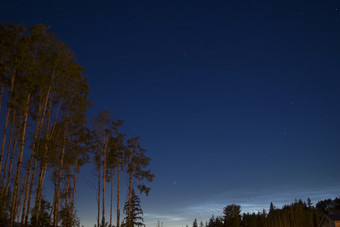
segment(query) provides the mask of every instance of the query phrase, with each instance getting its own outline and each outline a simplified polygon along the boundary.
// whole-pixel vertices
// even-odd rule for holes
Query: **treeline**
[[[196,218],[191,226],[196,227],[317,227],[320,222],[323,215],[328,214],[334,210],[340,210],[340,197],[338,198],[320,201],[314,206],[308,197],[307,202],[300,200],[294,202],[289,205],[285,205],[281,208],[276,208],[271,202],[268,214],[264,209],[262,212],[252,213],[245,213],[241,214],[241,206],[233,204],[226,206],[223,210],[223,216],[212,216],[209,220],[204,223],[201,221],[199,225]]]
[[[78,175],[82,166],[88,163],[94,164],[97,175],[97,200],[98,204],[97,226],[113,226],[113,182],[117,182],[116,195],[116,226],[124,225],[130,227],[141,218],[137,214],[143,214],[137,209],[139,200],[134,191],[135,187],[148,195],[150,188],[143,183],[152,181],[154,176],[147,168],[151,159],[145,155],[146,150],[141,147],[139,137],[128,139],[119,129],[123,122],[119,120],[114,121],[110,113],[106,110],[100,113],[88,124],[86,115],[91,103],[88,97],[89,87],[87,79],[83,74],[84,69],[76,62],[74,54],[70,48],[57,38],[55,34],[49,33],[47,25],[36,25],[28,29],[22,25],[0,25],[0,117],[1,121],[0,182],[0,225],[13,226],[15,222],[22,226],[76,226],[80,224],[76,216],[75,200]],[[121,222],[120,215],[120,183],[122,176],[128,178],[128,197],[124,208],[125,218]],[[47,201],[44,197],[44,191],[47,179],[53,186],[53,200]],[[110,186],[110,217],[108,224],[106,220],[105,207],[107,199],[106,186]]]

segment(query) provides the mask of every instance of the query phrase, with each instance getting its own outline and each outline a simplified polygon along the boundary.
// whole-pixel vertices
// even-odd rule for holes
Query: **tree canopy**
[[[8,224],[12,227],[16,221],[24,226],[50,225],[75,226],[80,223],[76,216],[75,200],[78,175],[82,166],[89,163],[96,166],[98,186],[98,227],[100,219],[105,226],[105,219],[106,185],[111,183],[111,193],[110,226],[112,226],[112,212],[113,182],[115,178],[115,172],[118,184],[117,193],[117,227],[119,226],[120,181],[122,177],[119,173],[123,169],[131,182],[127,189],[129,196],[129,210],[133,211],[134,201],[140,203],[136,194],[132,194],[134,187],[138,188],[141,193],[148,193],[150,189],[144,182],[151,182],[154,176],[147,168],[151,159],[145,154],[146,150],[141,147],[139,138],[126,139],[125,135],[118,130],[123,121],[114,119],[108,111],[103,111],[93,118],[92,124],[87,123],[87,110],[93,105],[89,99],[89,85],[82,66],[76,60],[74,52],[53,33],[49,32],[49,26],[38,24],[28,28],[23,25],[0,24],[0,116],[4,119],[1,123],[0,172],[0,225]],[[52,202],[44,200],[44,183],[47,179],[51,182],[53,194]]]

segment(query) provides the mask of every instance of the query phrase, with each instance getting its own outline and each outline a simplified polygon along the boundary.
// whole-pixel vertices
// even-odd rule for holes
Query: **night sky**
[[[190,226],[194,218],[205,221],[213,215],[222,215],[223,207],[233,203],[241,205],[242,212],[262,211],[269,208],[270,201],[279,207],[299,199],[306,200],[309,196],[314,204],[319,200],[340,196],[340,1],[112,1],[0,1],[0,23],[23,23],[29,26],[39,23],[51,25],[51,31],[74,50],[78,62],[86,68],[85,73],[90,83],[90,97],[94,105],[88,112],[89,119],[100,111],[108,109],[116,119],[124,120],[123,130],[129,137],[140,136],[142,144],[152,159],[150,169],[156,174],[149,197],[142,196],[145,224],[155,227],[157,220],[164,221],[164,227]],[[93,166],[86,166],[81,171],[76,204],[81,222],[84,226],[93,226],[96,221],[96,199]]]

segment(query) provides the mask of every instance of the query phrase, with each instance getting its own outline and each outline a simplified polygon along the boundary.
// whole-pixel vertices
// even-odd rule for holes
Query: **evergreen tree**
[[[71,215],[71,211],[70,206],[64,206],[59,212],[59,219],[61,223],[61,226],[66,227],[75,227],[80,226],[80,221],[76,214]]]
[[[214,215],[213,214],[209,220],[209,222],[207,226],[210,227],[215,227],[216,226],[215,219]]]
[[[198,227],[198,223],[196,217],[193,222],[193,223],[192,227]]]
[[[10,206],[9,206],[11,198],[11,193],[9,192],[5,197],[4,192],[6,191],[2,188],[0,188],[0,222],[0,226],[4,226],[8,221],[9,216]]]
[[[217,215],[215,222],[216,227],[223,227],[224,223],[223,222],[223,218],[218,216]]]
[[[124,213],[126,216],[123,221],[123,227],[129,227],[140,226],[144,226],[143,222],[144,220],[142,217],[143,213],[140,203],[140,198],[136,195],[134,190],[132,190],[131,199],[127,201],[126,202],[124,206]]]
[[[239,227],[241,224],[241,216],[240,214],[241,210],[239,205],[231,204],[233,205],[228,205],[228,206],[224,208],[223,212],[224,216],[224,226],[227,227]]]
[[[33,216],[31,218],[31,226],[42,227],[50,226],[51,224],[51,220],[50,213],[52,208],[49,202],[43,199],[41,201],[38,217],[37,218]]]
[[[125,161],[127,164],[127,170],[129,180],[128,187],[128,221],[130,218],[130,212],[132,208],[131,206],[132,192],[134,188],[135,183],[139,183],[137,186],[141,194],[144,192],[147,196],[151,189],[145,185],[143,181],[146,179],[149,183],[153,180],[154,176],[150,170],[144,170],[148,166],[151,159],[145,155],[146,150],[142,148],[140,144],[139,137],[135,138],[129,139],[127,141],[127,147],[124,156]]]
[[[203,221],[200,221],[200,223],[199,227],[204,227],[204,225]]]

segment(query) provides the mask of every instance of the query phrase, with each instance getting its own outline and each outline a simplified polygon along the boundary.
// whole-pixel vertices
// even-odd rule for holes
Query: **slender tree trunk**
[[[33,189],[35,175],[37,160],[36,158],[34,161],[32,172],[32,176],[31,179],[32,179],[30,183],[28,196],[27,207],[28,207],[25,214],[24,221],[24,226],[27,227],[28,223],[28,218],[30,210],[31,198],[31,196]]]
[[[65,192],[65,202],[64,206],[66,211],[64,214],[65,215],[64,217],[64,221],[65,219],[66,223],[70,223],[69,216],[68,217],[69,207],[68,200],[69,194],[70,178],[70,165],[68,165],[67,170],[67,176]],[[68,224],[65,225],[68,226]]]
[[[34,224],[35,226],[38,222],[38,216],[41,203],[42,193],[42,186],[44,179],[43,181],[44,175],[45,165],[47,165],[43,159],[40,164],[39,174],[38,179],[38,184],[36,194],[35,204],[33,213],[34,219]]]
[[[10,181],[11,177],[12,169],[15,153],[16,147],[18,140],[18,132],[20,127],[20,123],[17,127],[14,140],[12,147],[11,155],[10,159],[10,163],[7,174],[7,178],[6,183],[4,196],[7,197],[9,189]],[[6,206],[7,200],[4,201],[3,210]]]
[[[119,205],[120,201],[120,163],[118,163],[117,170],[117,219],[117,223],[116,227],[120,227],[120,206],[119,208],[120,204]]]
[[[28,165],[28,169],[26,175],[27,180],[26,182],[25,189],[25,193],[23,206],[22,213],[22,217],[21,222],[23,227],[26,211],[26,204],[27,202],[28,211],[30,207],[30,203],[28,203],[29,189],[31,173],[33,167],[32,167],[35,151],[35,147],[37,142],[37,138],[39,134],[40,128],[39,130],[41,115],[42,107],[43,106],[39,105],[38,113],[38,117],[36,123],[35,134],[34,132],[33,142],[31,150],[31,153]],[[32,181],[34,180],[33,177],[35,176],[32,176]]]
[[[110,227],[112,227],[112,213],[113,209],[112,211],[113,205],[113,169],[111,169],[111,181],[110,179],[111,184],[111,188],[110,203]]]
[[[22,203],[21,203],[25,188],[25,185],[28,179],[27,180],[27,175],[24,180],[25,181],[20,184],[21,186],[21,187],[18,200],[17,201],[17,207],[15,213],[16,214],[15,217],[17,218],[15,218],[18,223],[19,223],[20,219],[19,221],[20,217],[20,205],[22,205]]]
[[[48,146],[48,142],[45,142],[44,146],[44,150],[42,159],[40,162],[40,171],[38,179],[38,185],[37,189],[36,198],[33,215],[35,219],[34,222],[35,223],[39,222],[38,221],[38,216],[41,203],[42,196],[43,184],[45,177],[45,176],[47,169],[47,154],[49,149]],[[51,140],[54,130],[58,118],[58,114],[61,106],[61,102],[57,108],[54,122],[51,128],[50,127],[51,109],[53,97],[53,95],[51,95],[49,101],[47,115],[46,129],[45,136],[46,140],[49,141]]]
[[[58,217],[60,193],[60,184],[63,172],[64,160],[64,155],[66,143],[66,136],[67,126],[65,126],[63,140],[63,144],[60,156],[60,160],[58,173],[57,182],[56,194],[55,201],[54,219],[53,224],[54,222],[54,227],[57,227],[58,223]]]
[[[56,171],[58,170],[54,169],[52,175],[52,179],[54,186],[54,195],[52,207],[50,214],[50,220],[53,220],[53,227],[54,225],[54,223],[55,219],[54,219],[56,207],[56,203],[57,187],[57,175]],[[53,219],[52,218],[53,216]]]
[[[46,93],[43,103],[39,105],[38,116],[37,121],[37,125],[34,137],[33,143],[32,150],[31,154],[35,153],[35,147],[39,144],[38,139],[41,133],[44,121],[45,116],[47,111],[46,111],[49,101],[51,89],[51,85],[50,85]],[[34,164],[33,164],[31,180],[29,188],[27,206],[28,206],[27,210],[25,214],[24,222],[24,226],[27,227],[28,223],[28,218],[30,210],[31,198],[32,193],[33,189],[35,175],[37,162],[37,159],[34,158]],[[43,179],[43,178],[39,173],[39,179]],[[49,122],[50,116],[50,111],[49,113],[48,122]],[[47,124],[47,128],[49,127],[49,123],[48,123]],[[52,82],[54,77],[52,75]],[[31,157],[32,159],[32,154]],[[39,172],[42,173],[44,172]],[[39,205],[40,207],[40,202]]]
[[[33,165],[31,181],[28,196],[28,200],[27,205],[28,203],[28,208],[25,215],[25,219],[24,224],[25,222],[25,227],[27,227],[28,223],[28,218],[30,210],[31,198],[31,197],[33,190],[34,181],[36,169],[37,161],[37,159],[34,159],[34,163]],[[41,119],[40,120],[40,124],[38,128],[37,138],[36,139],[40,136],[46,114],[46,110],[48,105],[48,101],[50,96],[51,86],[49,86],[47,93],[47,94],[45,97],[42,113]],[[40,172],[39,177],[39,179],[43,179],[41,175],[40,174],[44,172]],[[37,142],[38,147],[39,146],[39,142],[36,141],[34,144],[35,147]],[[50,117],[50,113],[49,111],[48,122],[49,122]],[[49,123],[46,124],[49,126]],[[32,148],[34,151],[35,149],[34,147],[34,149]],[[40,171],[42,170],[41,168]]]
[[[98,209],[97,220],[97,226],[99,227],[100,225],[100,204],[101,192],[100,188],[101,190],[101,185],[100,170],[100,165],[98,168],[98,185],[97,200]]]
[[[128,204],[128,227],[130,227],[131,223],[130,224],[131,216],[131,204],[132,188],[132,173],[129,173],[129,189],[128,193],[129,197]]]
[[[78,154],[77,152],[76,157],[74,170],[73,187],[72,197],[71,204],[71,213],[70,211],[71,215],[70,218],[71,218],[70,222],[70,226],[72,227],[73,226],[74,212],[75,195],[76,191],[76,186],[78,170]]]
[[[33,213],[34,219],[34,224],[37,224],[39,215],[38,217],[42,196],[42,192],[44,179],[47,166],[47,160],[48,146],[48,142],[52,133],[50,127],[51,112],[52,104],[52,98],[51,96],[48,103],[47,118],[45,129],[45,139],[48,140],[44,142],[44,149],[42,157],[40,161],[40,167],[38,180],[38,184],[36,193],[35,204]],[[43,123],[42,121],[41,124]]]
[[[21,226],[24,226],[24,219],[26,208],[26,204],[27,200],[26,192],[25,194],[24,199],[22,204],[21,221]],[[29,180],[29,175],[26,174],[25,181],[26,182],[23,182],[21,191],[20,196],[20,200],[18,201],[22,201],[21,200],[22,195],[23,197],[24,191],[27,192],[28,190],[28,186],[30,185],[26,185],[30,182],[28,182]],[[18,208],[16,212],[18,215],[18,219],[17,217],[18,221],[16,222],[19,222],[19,205]],[[19,202],[18,204],[20,205],[21,203]],[[27,189],[26,187],[27,186]]]
[[[0,154],[0,169],[1,173],[0,175],[4,174],[3,173],[2,166],[3,158],[4,148],[5,150],[6,139],[8,123],[11,110],[10,106],[9,108],[8,106],[7,110],[3,132],[2,143]]]
[[[20,141],[20,147],[19,156],[17,164],[17,168],[14,185],[13,192],[12,204],[10,216],[10,225],[13,225],[14,221],[15,214],[14,213],[16,209],[17,205],[16,203],[17,199],[18,192],[19,186],[20,175],[24,149],[26,132],[27,124],[28,113],[30,100],[30,94],[28,94],[27,97],[25,105],[24,116],[23,128]]]
[[[4,85],[5,84],[1,83],[0,96],[0,115],[1,117],[1,112],[2,102],[4,90]]]
[[[5,165],[2,176],[2,180],[1,184],[2,186],[5,185],[6,176],[8,164],[9,155],[11,152],[11,148],[13,140],[14,135],[15,121],[15,115],[16,111],[14,109],[11,124],[11,126],[9,142],[6,155]]]
[[[103,154],[104,158],[103,165],[103,186],[102,190],[103,195],[102,202],[102,224],[105,225],[105,193],[106,177],[106,159],[107,154],[106,149],[107,151],[108,135],[106,139],[104,135],[104,149]]]

